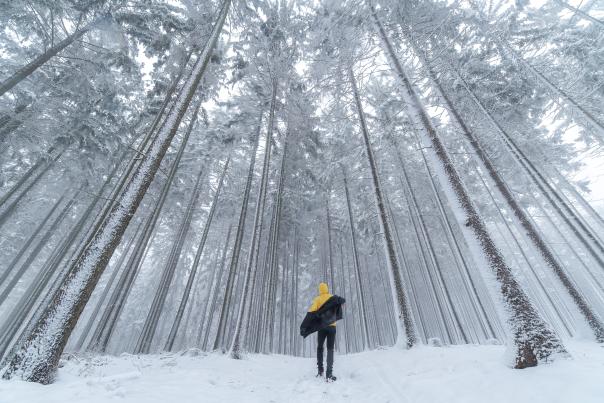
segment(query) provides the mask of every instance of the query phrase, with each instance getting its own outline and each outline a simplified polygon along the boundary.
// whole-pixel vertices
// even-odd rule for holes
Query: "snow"
[[[315,377],[315,359],[275,355],[250,355],[241,361],[216,353],[196,355],[194,350],[181,354],[74,357],[64,363],[54,384],[43,385],[16,380],[0,381],[0,403],[107,402],[117,401],[125,403],[180,402],[310,402],[327,401],[331,403],[343,402],[484,403],[513,402],[518,403],[601,402],[604,394],[604,349],[594,342],[576,342],[566,343],[574,359],[563,359],[534,368],[515,370],[505,365],[503,358],[504,346],[496,345],[487,346],[419,347],[408,350],[392,348],[340,356],[336,355],[334,372],[339,378],[334,384]]]

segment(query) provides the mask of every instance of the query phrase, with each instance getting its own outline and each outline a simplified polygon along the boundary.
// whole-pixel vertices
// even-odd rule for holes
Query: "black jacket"
[[[342,319],[343,316],[342,311],[342,306],[345,302],[345,299],[336,295],[332,295],[316,312],[307,312],[305,317],[300,326],[300,335],[304,337],[304,338],[311,334],[328,326],[335,321]]]

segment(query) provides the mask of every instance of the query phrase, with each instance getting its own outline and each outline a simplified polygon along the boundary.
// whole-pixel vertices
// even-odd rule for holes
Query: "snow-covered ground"
[[[504,364],[504,346],[421,347],[408,351],[388,349],[336,357],[335,374],[340,378],[334,384],[315,377],[315,367],[313,359],[274,355],[251,355],[243,360],[236,361],[219,354],[176,354],[166,355],[77,358],[67,361],[60,371],[56,382],[48,386],[17,381],[0,381],[0,403],[60,403],[133,402],[140,403],[243,402],[372,402],[446,403],[547,402],[600,403],[604,401],[604,349],[593,343],[572,343],[570,347],[573,359],[560,359],[551,364],[524,370],[512,370]]]

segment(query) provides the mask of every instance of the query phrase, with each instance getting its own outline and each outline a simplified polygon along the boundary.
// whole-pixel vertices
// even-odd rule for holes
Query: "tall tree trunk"
[[[213,320],[219,294],[222,287],[222,280],[224,276],[226,260],[228,252],[228,249],[231,237],[232,228],[232,224],[229,226],[225,242],[221,253],[220,264],[213,269],[218,273],[218,278],[213,290],[212,300],[208,310],[209,314],[207,321],[207,323],[201,322],[199,336],[205,324],[204,338],[201,344],[203,349],[206,349]]]
[[[332,238],[331,217],[330,213],[329,202],[331,194],[331,189],[329,189],[326,196],[326,218],[327,224],[326,228],[327,234],[327,242],[328,262],[328,266],[330,282],[332,293],[336,294],[336,287],[334,275],[333,259],[332,244]]]
[[[177,332],[181,322],[185,307],[188,301],[190,293],[198,268],[205,245],[214,214],[216,209],[218,197],[219,197],[230,160],[230,156],[226,161],[216,189],[210,209],[195,256],[187,282],[173,323],[164,349],[167,351],[171,351],[176,337]]]
[[[16,254],[0,275],[0,288],[2,286],[9,276],[12,271],[36,238],[42,230],[55,211],[62,202],[65,196],[61,196],[54,204],[51,209],[22,246],[18,253]]]
[[[149,215],[145,220],[141,236],[137,241],[116,286],[113,291],[89,344],[89,349],[94,351],[105,352],[118,320],[127,299],[132,286],[144,260],[148,247],[152,242],[152,237],[155,233],[155,228],[172,185],[181,160],[192,131],[194,121],[191,120],[185,132],[177,153],[172,163],[156,203]],[[128,176],[130,167],[129,166],[121,180]],[[156,122],[150,127],[153,131],[157,126]],[[101,219],[106,212],[102,211]],[[118,188],[123,184],[119,183]],[[164,104],[164,109],[168,104]]]
[[[470,272],[469,266],[471,257],[466,256],[466,249],[462,250],[460,242],[453,232],[453,223],[445,209],[445,202],[442,197],[436,186],[436,181],[430,168],[424,151],[422,149],[422,161],[428,174],[432,192],[437,203],[441,216],[441,220],[442,226],[447,235],[448,242],[458,261],[460,267],[463,267],[463,275],[465,275],[464,287],[470,286],[467,293],[473,296],[479,308],[479,312],[477,312],[477,316],[481,321],[486,323],[486,327],[482,325],[486,338],[496,338],[497,335],[491,322],[490,316],[486,311],[484,304],[480,298],[476,284]],[[421,147],[419,140],[416,135],[416,143],[418,147]]]
[[[97,24],[103,19],[99,19],[94,21],[82,28],[77,30],[60,42],[53,46],[37,57],[32,61],[15,72],[12,76],[0,83],[0,96],[1,96],[30,75],[49,60],[93,28]]]
[[[188,231],[189,231],[194,208],[197,203],[201,190],[201,186],[205,168],[203,165],[198,174],[192,193],[172,244],[171,250],[162,274],[148,314],[145,321],[140,337],[134,351],[138,354],[142,353],[146,354],[150,352],[151,345],[155,337],[159,320],[164,309],[165,302],[177,268]],[[197,108],[192,118],[191,127],[196,119]]]
[[[545,262],[549,265],[566,289],[592,329],[598,342],[604,342],[604,325],[599,317],[589,306],[575,285],[567,275],[563,267],[555,258],[547,245],[516,200],[486,153],[459,113],[449,97],[445,92],[442,85],[421,51],[413,42],[413,47],[427,69],[429,77],[441,96],[446,105],[449,112],[454,118],[465,136],[506,202],[526,232],[530,240],[540,253]]]
[[[281,214],[283,202],[283,193],[285,182],[287,155],[289,143],[289,124],[287,131],[283,139],[282,153],[279,171],[279,177],[275,196],[274,209],[274,224],[272,230],[272,241],[269,245],[269,255],[267,260],[270,273],[268,283],[269,291],[266,296],[268,306],[265,313],[266,320],[261,323],[266,324],[264,337],[268,337],[268,351],[273,353],[274,318],[276,299],[276,293],[279,274],[279,264],[277,255],[280,237],[281,225]]]
[[[262,124],[262,113],[261,111],[258,123],[251,152],[250,160],[247,177],[236,234],[234,247],[230,262],[227,281],[218,328],[213,348],[215,351],[226,343],[225,337],[227,323],[233,290],[233,286],[238,265],[242,245],[250,193],[253,177],[254,168],[259,141],[260,132]]]
[[[360,308],[359,312],[362,319],[362,337],[367,343],[362,347],[365,348],[369,346],[369,327],[367,321],[367,307],[364,294],[366,289],[363,286],[360,270],[360,263],[358,254],[356,234],[353,212],[351,206],[347,175],[343,167],[342,166],[343,181],[345,193],[351,241],[353,252],[353,266],[355,270],[355,278],[356,278]]]
[[[393,295],[394,299],[397,303],[397,317],[400,333],[399,338],[405,334],[405,343],[408,348],[412,347],[416,342],[415,325],[409,309],[409,305],[402,279],[398,260],[384,202],[384,196],[382,191],[377,164],[369,139],[369,135],[361,102],[352,67],[349,67],[348,73],[352,88],[365,146],[366,153],[370,167],[375,198],[378,211],[379,220],[384,239],[383,240],[393,287]]]
[[[488,232],[485,225],[474,206],[456,170],[436,132],[415,91],[394,51],[390,42],[373,8],[372,13],[387,54],[403,86],[404,94],[411,111],[412,118],[417,118],[423,127],[433,146],[436,156],[441,161],[443,173],[447,177],[460,205],[467,217],[466,226],[471,228],[485,256],[495,273],[502,294],[511,314],[509,322],[516,347],[515,368],[524,368],[537,365],[540,360],[545,361],[555,353],[566,353],[564,346],[557,336],[542,319],[520,286]]]
[[[62,148],[56,155],[51,158],[44,164],[35,164],[9,191],[6,195],[4,195],[0,201],[0,207],[7,203],[11,196],[15,195],[16,191],[21,190],[18,194],[11,199],[13,200],[0,211],[0,228],[5,224],[8,219],[15,210],[21,200],[34,185],[44,176],[63,154],[66,148]],[[39,169],[41,165],[45,165],[36,176],[32,179],[24,187],[23,185],[35,171]],[[54,151],[52,148],[50,152]]]
[[[15,355],[4,372],[3,377],[9,379],[16,376],[24,380],[47,384],[53,381],[61,353],[83,309],[130,221],[152,181],[167,150],[175,135],[195,93],[208,64],[230,6],[230,0],[225,0],[204,50],[193,67],[193,72],[177,102],[173,115],[166,119],[166,125],[159,131],[150,147],[149,151],[140,162],[132,179],[119,197],[120,203],[115,206],[91,242],[86,247],[82,257],[74,261],[70,268],[66,281],[54,296],[52,303],[41,317],[30,337],[21,349]]]
[[[76,351],[81,351],[88,336],[94,324],[99,318],[99,313],[108,296],[110,291],[122,268],[124,263],[125,263],[133,244],[138,238],[143,224],[143,220],[138,225],[132,236],[123,249],[122,253],[119,258],[110,277],[104,287],[103,292],[100,296],[95,308],[91,314],[87,323],[81,333],[74,347]]]
[[[253,227],[252,228],[252,238],[244,275],[245,277],[241,299],[237,318],[235,331],[231,348],[231,358],[240,359],[242,355],[242,346],[244,343],[241,339],[241,332],[247,330],[242,328],[250,285],[250,278],[255,275],[257,268],[253,265],[255,256],[256,244],[259,240],[258,235],[260,229],[261,223],[262,200],[264,195],[268,180],[272,135],[274,123],[277,90],[278,84],[274,81],[272,84],[272,92],[268,123],[264,151],[264,157],[261,180],[256,203],[256,208]]]

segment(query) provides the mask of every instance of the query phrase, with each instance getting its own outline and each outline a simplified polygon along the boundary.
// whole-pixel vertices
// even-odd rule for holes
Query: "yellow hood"
[[[327,286],[327,284],[322,282],[322,283],[319,284],[319,294],[329,294],[328,284]]]

